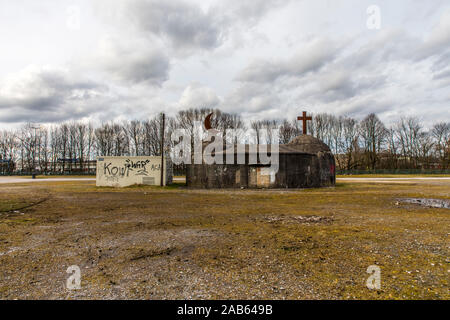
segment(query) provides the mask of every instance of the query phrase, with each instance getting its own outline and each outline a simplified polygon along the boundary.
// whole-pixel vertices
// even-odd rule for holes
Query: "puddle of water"
[[[439,208],[443,208],[450,209],[450,200],[437,199],[417,198],[408,198],[404,199],[399,199],[399,201],[406,203],[415,204],[428,207]]]

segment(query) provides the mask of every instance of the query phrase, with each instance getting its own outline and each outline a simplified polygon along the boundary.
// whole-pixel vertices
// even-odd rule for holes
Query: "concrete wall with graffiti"
[[[161,157],[139,156],[141,157],[98,157],[97,160],[96,183],[97,186],[104,186],[123,187],[137,184],[152,185],[160,185],[161,177]],[[166,185],[172,182],[172,165],[170,159],[165,159],[164,172],[164,184]]]

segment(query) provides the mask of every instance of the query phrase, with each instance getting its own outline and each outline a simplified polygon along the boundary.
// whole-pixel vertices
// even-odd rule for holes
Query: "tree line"
[[[26,124],[17,129],[0,131],[0,173],[5,174],[38,172],[43,173],[86,173],[95,171],[95,160],[97,156],[136,156],[147,155],[152,156],[161,154],[161,116],[156,116],[146,120],[118,121],[106,122],[96,127],[91,123],[75,121],[38,127],[32,124]],[[370,114],[360,121],[351,117],[321,113],[313,115],[313,120],[308,122],[308,133],[320,139],[329,145],[336,158],[337,168],[343,170],[409,169],[431,169],[448,170],[450,159],[450,122],[435,123],[430,129],[426,129],[418,118],[414,117],[401,118],[391,126],[387,126],[374,114]],[[299,121],[295,119],[271,120],[257,120],[246,124],[240,115],[223,112],[217,109],[202,108],[179,111],[174,117],[168,117],[166,121],[164,150],[168,153],[173,145],[170,136],[174,129],[181,128],[193,133],[195,120],[202,122],[209,113],[214,113],[212,120],[212,127],[218,130],[252,128],[257,134],[263,129],[279,129],[279,143],[284,144],[301,134]],[[268,143],[259,139],[257,143]]]

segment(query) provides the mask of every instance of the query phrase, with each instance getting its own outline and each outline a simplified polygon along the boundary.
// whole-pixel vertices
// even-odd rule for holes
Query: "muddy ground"
[[[59,181],[28,184],[0,184],[0,299],[273,299],[449,299],[449,261],[450,209],[432,208],[399,202],[398,199],[410,197],[450,199],[450,180],[416,181],[390,184],[341,182],[335,188],[300,190],[188,190],[178,185],[167,187],[96,188],[94,181]],[[371,291],[366,287],[367,269],[371,264],[381,267],[381,289]],[[66,289],[67,268],[73,264],[81,268],[81,290]]]

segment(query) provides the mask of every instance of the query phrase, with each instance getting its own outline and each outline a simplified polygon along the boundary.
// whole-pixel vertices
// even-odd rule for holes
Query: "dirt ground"
[[[94,180],[0,184],[0,298],[5,299],[311,299],[449,299],[450,260],[449,256],[450,210],[402,203],[399,198],[412,197],[450,199],[450,180],[411,180],[400,183],[385,183],[342,181],[334,188],[299,190],[189,190],[179,185],[164,187],[96,188]],[[81,290],[68,290],[65,286],[68,277],[67,268],[73,264],[81,268]],[[378,291],[366,288],[367,268],[372,265],[381,267],[381,287]]]

